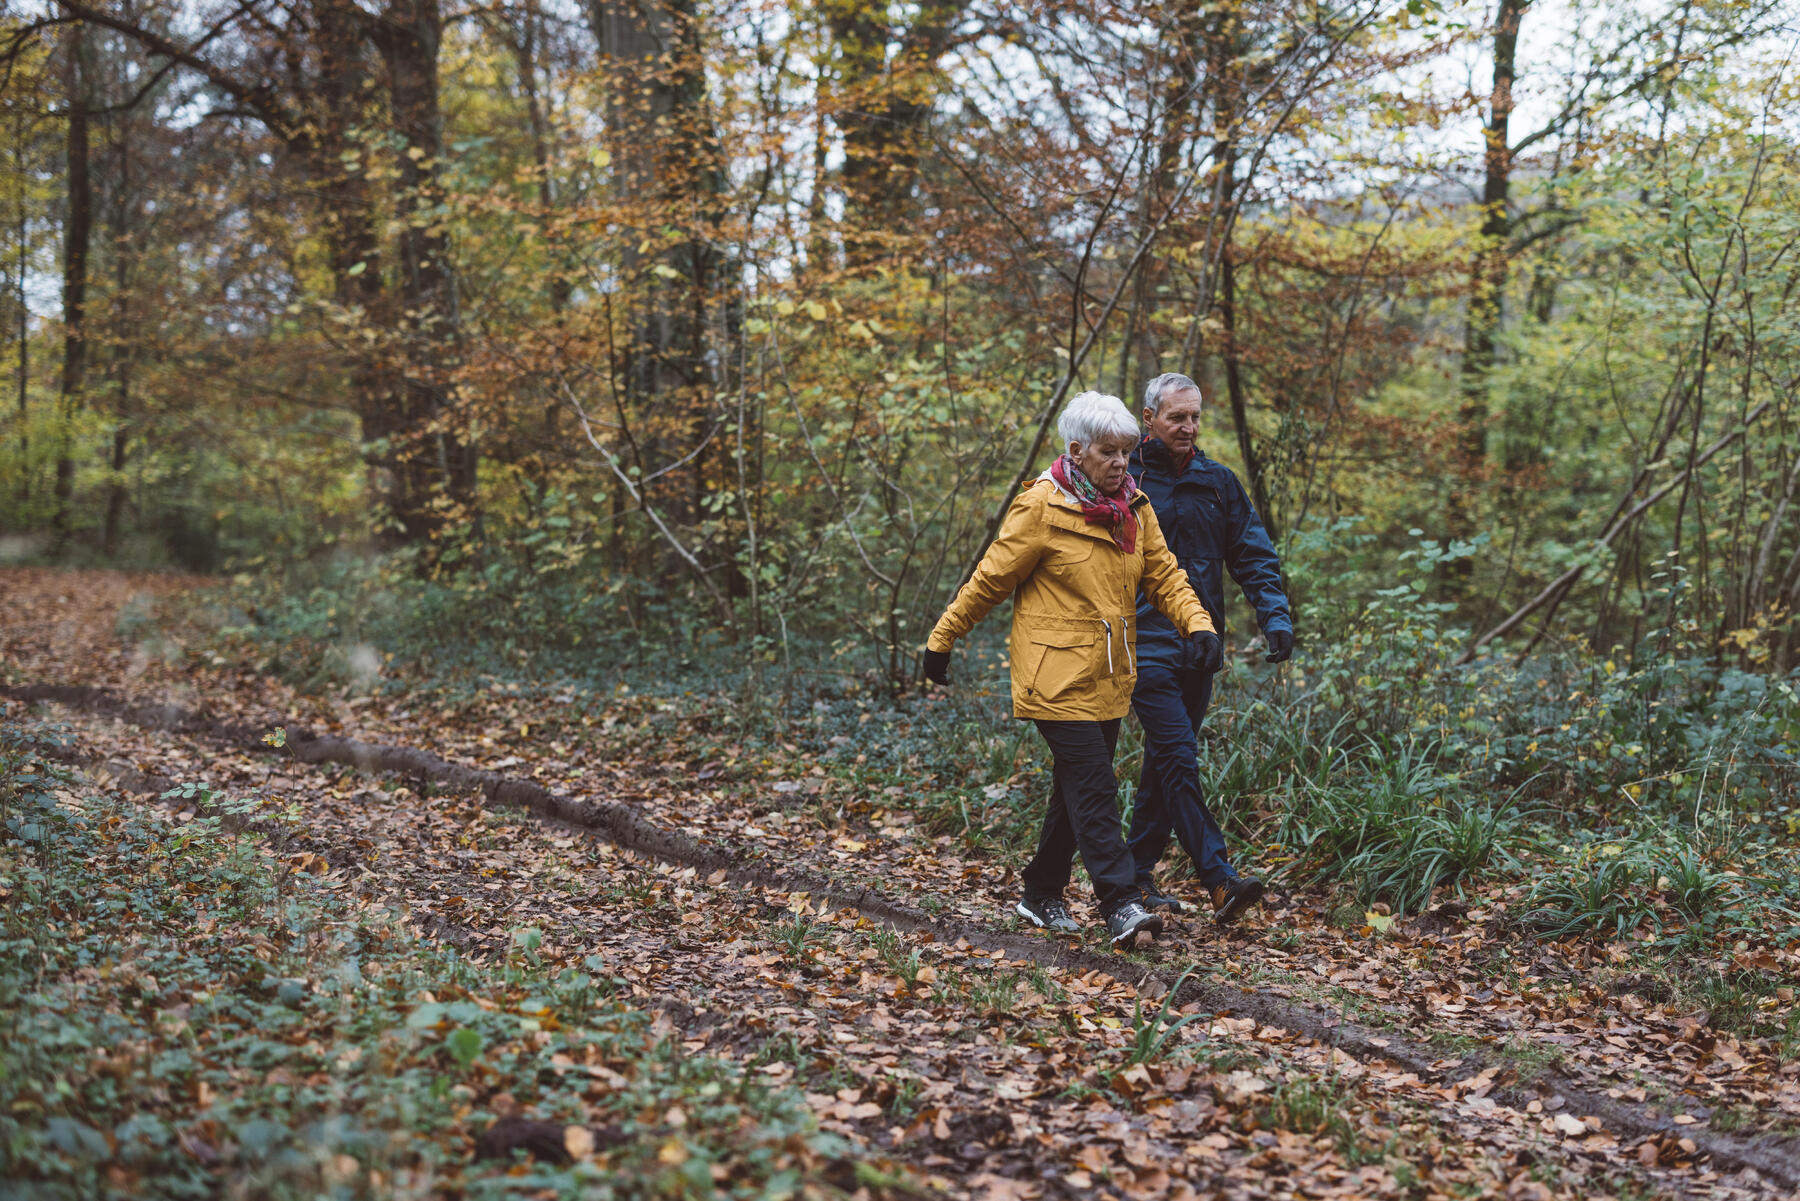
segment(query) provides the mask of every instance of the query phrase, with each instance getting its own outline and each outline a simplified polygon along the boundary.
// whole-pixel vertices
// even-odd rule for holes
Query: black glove
[[[1212,631],[1200,631],[1189,635],[1188,642],[1189,650],[1184,657],[1191,669],[1208,674],[1216,673],[1222,668],[1224,655],[1222,642],[1218,634]]]
[[[1267,648],[1266,662],[1274,664],[1287,661],[1291,656],[1294,646],[1294,635],[1291,630],[1277,629],[1265,633]]]
[[[934,683],[947,686],[949,682],[948,673],[951,652],[926,649],[923,654],[922,667],[924,678]]]

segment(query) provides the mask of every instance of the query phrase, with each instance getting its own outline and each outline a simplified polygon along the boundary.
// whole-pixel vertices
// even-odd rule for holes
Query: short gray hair
[[[1079,442],[1085,447],[1099,438],[1108,436],[1137,438],[1140,432],[1138,423],[1120,398],[1095,391],[1084,391],[1073,398],[1058,418],[1057,430],[1064,443]]]
[[[1146,385],[1143,404],[1144,409],[1152,414],[1159,412],[1164,393],[1170,390],[1181,391],[1191,389],[1200,393],[1200,387],[1187,375],[1169,371],[1156,377]]]

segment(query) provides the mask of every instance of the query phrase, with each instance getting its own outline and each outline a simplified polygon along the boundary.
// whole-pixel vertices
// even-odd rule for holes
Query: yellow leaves
[[[609,151],[602,147],[596,146],[589,150],[587,157],[591,165],[597,169],[602,169],[610,165],[612,159]]]
[[[814,321],[823,322],[828,318],[828,313],[824,304],[818,301],[807,301],[805,307],[808,314]]]
[[[298,873],[303,872],[314,875],[325,875],[330,869],[329,861],[321,855],[310,852],[302,852],[289,857],[287,861],[291,871]]]
[[[1383,914],[1374,909],[1369,909],[1365,915],[1365,925],[1375,933],[1384,935],[1389,934],[1393,931],[1396,920],[1391,914]]]
[[[585,1126],[571,1125],[565,1128],[563,1134],[563,1145],[570,1158],[578,1161],[587,1159],[592,1155],[595,1145],[595,1141],[591,1132]]]
[[[285,746],[287,741],[287,733],[284,727],[277,727],[272,731],[264,735],[262,739],[263,743],[272,747],[281,748]]]

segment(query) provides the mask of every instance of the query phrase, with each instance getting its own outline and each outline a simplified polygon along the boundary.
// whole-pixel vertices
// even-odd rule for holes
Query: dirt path
[[[431,742],[464,762],[322,737],[294,741],[299,760],[273,760],[258,736],[275,724],[350,731],[367,743],[404,748],[421,723],[404,702],[312,699],[169,643],[111,634],[145,583],[127,577],[5,572],[0,584],[9,612],[0,631],[8,686],[58,681],[68,702],[39,712],[70,724],[80,754],[124,786],[201,778],[224,790],[277,790],[306,814],[282,853],[320,856],[328,885],[407,909],[424,930],[477,947],[502,947],[513,929],[534,925],[572,963],[597,953],[685,1039],[804,1088],[821,1122],[914,1163],[923,1176],[958,1192],[999,1195],[1076,1192],[1360,1195],[1462,1192],[1594,1196],[1624,1188],[1696,1195],[1778,1195],[1795,1186],[1790,1146],[1712,1130],[1677,1089],[1699,1083],[1737,1104],[1780,1075],[1640,1004],[1630,1025],[1611,1015],[1581,1023],[1526,987],[1489,979],[1479,924],[1440,918],[1446,929],[1377,944],[1327,931],[1297,898],[1273,920],[1300,937],[1221,939],[1193,922],[1154,951],[1125,958],[1000,927],[993,918],[1010,895],[1004,866],[964,859],[878,806],[839,830],[774,819],[794,803],[751,812],[692,764],[648,775],[571,730],[514,739],[475,712],[431,720]],[[1196,958],[1213,970],[1175,998],[1176,1007],[1203,1014],[1148,1064],[1129,1063],[1141,989],[1154,999]],[[1561,1034],[1559,1063],[1518,1050]],[[1301,1002],[1341,989],[1336,1013]],[[1519,1043],[1496,1054],[1494,1031]]]

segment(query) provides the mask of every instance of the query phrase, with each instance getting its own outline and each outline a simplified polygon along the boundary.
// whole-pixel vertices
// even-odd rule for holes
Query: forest
[[[139,1196],[1782,1196],[1800,1175],[1800,2],[1751,0],[0,0],[0,1196]],[[1004,620],[978,625],[944,689],[920,678],[927,633],[994,538],[1015,494],[1061,453],[1056,417],[1086,390],[1139,400],[1165,371],[1200,384],[1199,448],[1238,477],[1277,550],[1296,646],[1283,664],[1228,581],[1222,671],[1199,742],[1200,777],[1234,855],[1270,883],[1264,909],[1228,931],[1191,919],[1137,951],[1032,932],[1010,914],[1053,779],[1048,750],[1011,712]],[[1114,765],[1128,823],[1147,749],[1128,718]],[[1173,851],[1161,870],[1191,897],[1200,874]]]

